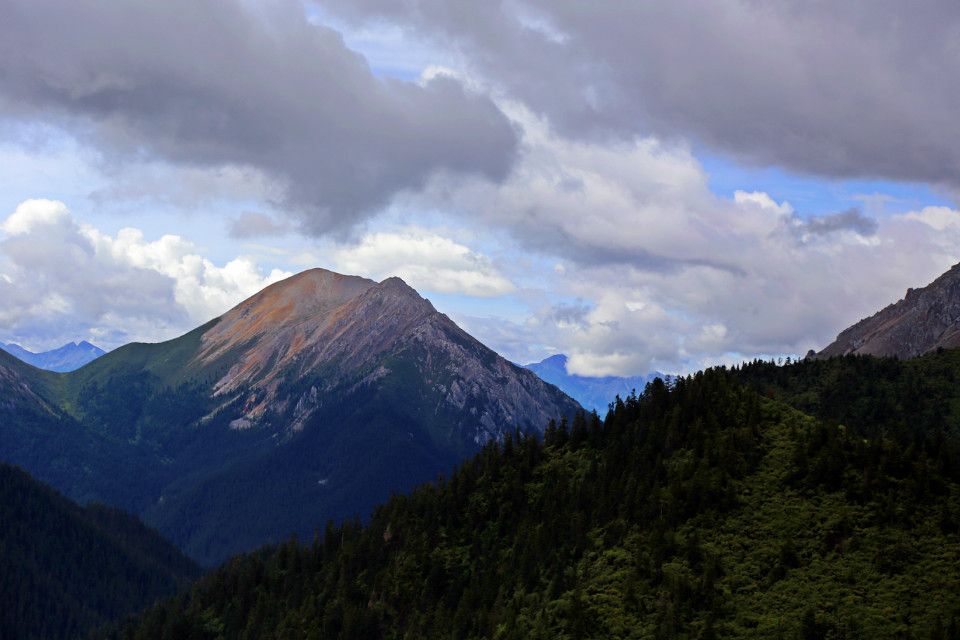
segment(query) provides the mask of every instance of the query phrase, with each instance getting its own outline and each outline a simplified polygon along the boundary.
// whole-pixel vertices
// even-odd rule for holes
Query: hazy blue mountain
[[[0,458],[15,463],[79,501],[99,500],[137,514],[196,559],[211,565],[232,554],[296,534],[307,540],[326,522],[364,514],[391,495],[447,472],[492,439],[501,439],[515,429],[542,434],[550,419],[573,415],[580,407],[575,401],[528,370],[510,363],[474,339],[397,277],[380,282],[313,269],[270,286],[217,319],[167,343],[125,345],[72,373],[58,374],[29,367],[6,353],[0,353]]]
[[[536,363],[524,365],[535,373],[543,380],[556,386],[580,403],[584,408],[597,410],[603,416],[606,412],[609,405],[617,395],[624,399],[633,391],[642,392],[648,382],[656,378],[667,379],[671,377],[659,372],[653,372],[646,375],[625,377],[610,376],[590,377],[567,373],[567,356],[563,354],[556,354]]]
[[[41,369],[57,372],[67,372],[74,371],[105,354],[106,352],[98,347],[86,341],[67,343],[56,349],[38,353],[32,352],[16,344],[8,344],[0,343],[0,348],[21,360]]]

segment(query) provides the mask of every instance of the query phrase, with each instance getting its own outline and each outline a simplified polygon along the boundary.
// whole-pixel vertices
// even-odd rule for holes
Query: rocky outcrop
[[[908,289],[904,298],[841,332],[834,342],[818,353],[815,357],[826,357],[853,354],[910,358],[938,348],[960,348],[960,263],[925,287],[918,289]]]

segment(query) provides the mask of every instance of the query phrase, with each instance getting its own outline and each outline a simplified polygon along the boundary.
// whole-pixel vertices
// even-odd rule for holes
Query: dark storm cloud
[[[556,304],[551,308],[549,316],[555,322],[573,326],[584,327],[587,325],[587,318],[593,307],[578,301],[577,303],[560,303]]]
[[[457,81],[442,76],[424,85],[376,78],[363,58],[346,48],[338,32],[308,23],[300,2],[247,3],[240,0],[115,2],[104,0],[0,0],[0,113],[11,119],[52,121],[94,144],[109,157],[157,158],[189,166],[250,166],[280,183],[284,206],[302,211],[305,230],[316,232],[346,228],[357,218],[385,204],[398,191],[418,188],[434,171],[473,173],[499,180],[510,170],[517,136],[506,118],[489,99],[470,93]]]
[[[898,0],[855,0],[844,2],[777,0],[683,0],[584,2],[577,0],[518,0],[487,4],[465,0],[325,0],[321,3],[350,20],[385,19],[395,21],[464,54],[475,69],[548,118],[566,135],[594,137],[656,133],[688,137],[748,161],[829,176],[871,176],[960,186],[960,128],[955,125],[956,104],[960,104],[960,5],[951,0],[909,3]]]
[[[841,212],[802,219],[796,215],[791,218],[792,229],[798,236],[805,237],[812,235],[821,236],[843,231],[851,231],[863,236],[870,236],[875,234],[878,228],[878,223],[873,219],[865,215],[859,208],[854,207]]]

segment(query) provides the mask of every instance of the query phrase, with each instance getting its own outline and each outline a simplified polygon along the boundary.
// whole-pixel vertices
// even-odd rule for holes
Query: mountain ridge
[[[558,389],[503,358],[466,333],[398,277],[379,282],[312,269],[266,288],[214,320],[168,342],[126,344],[71,374],[42,372],[9,357],[6,385],[16,397],[0,443],[0,457],[19,464],[76,499],[105,501],[136,513],[199,561],[213,565],[230,555],[296,533],[305,537],[325,521],[364,513],[391,494],[445,473],[491,439],[500,439],[515,429],[540,434],[550,420],[571,416],[580,406]]]
[[[909,288],[902,299],[887,306],[871,316],[863,319],[839,333],[836,340],[815,354],[807,354],[817,357],[827,357],[843,355],[869,355],[901,358],[911,358],[939,348],[949,349],[960,347],[960,264],[957,264],[926,286],[919,288]]]
[[[61,373],[70,372],[80,368],[106,353],[104,350],[86,341],[70,342],[58,348],[42,352],[33,352],[13,343],[7,344],[0,342],[0,349],[37,368]]]

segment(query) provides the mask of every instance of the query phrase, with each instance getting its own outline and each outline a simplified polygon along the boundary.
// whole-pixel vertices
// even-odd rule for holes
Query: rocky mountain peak
[[[450,404],[482,428],[475,437],[479,442],[495,434],[503,424],[533,425],[540,429],[553,416],[571,413],[577,404],[546,386],[531,373],[510,364],[470,336],[401,279],[394,276],[379,282],[318,269],[307,271],[270,286],[225,314],[203,334],[195,365],[227,371],[217,381],[213,391],[227,403],[243,400],[243,412],[236,419],[245,426],[254,424],[270,411],[275,413],[290,405],[296,407],[293,429],[304,422],[325,395],[336,389],[374,384],[391,376],[398,360],[418,371],[417,379],[425,380],[442,405]],[[284,397],[282,389],[296,383],[308,390],[297,397]]]
[[[285,336],[291,338],[290,347],[297,348],[297,342],[314,329],[327,323],[338,308],[376,285],[374,281],[355,276],[348,276],[317,268],[305,271],[273,284],[238,305],[219,318],[216,325],[204,334],[200,359],[209,362],[256,341],[263,346]]]
[[[517,430],[541,432],[551,419],[570,418],[580,406],[555,387],[506,360],[469,335],[398,277],[380,282],[313,269],[274,284],[214,320],[174,340],[155,344],[129,344],[104,355],[97,365],[61,377],[41,372],[0,352],[0,426],[11,412],[29,416],[31,449],[4,433],[0,444],[26,461],[37,461],[83,499],[122,500],[203,561],[218,564],[230,553],[247,550],[297,531],[304,536],[320,523],[366,513],[392,491],[403,491],[447,471],[489,441]],[[76,438],[81,455],[63,457],[62,437]],[[45,436],[35,438],[35,423]]]
[[[872,316],[862,320],[840,333],[835,341],[815,356],[820,357],[854,354],[910,358],[938,348],[951,348],[960,347],[960,264],[956,264],[926,287],[907,289],[904,298],[888,306]]]

